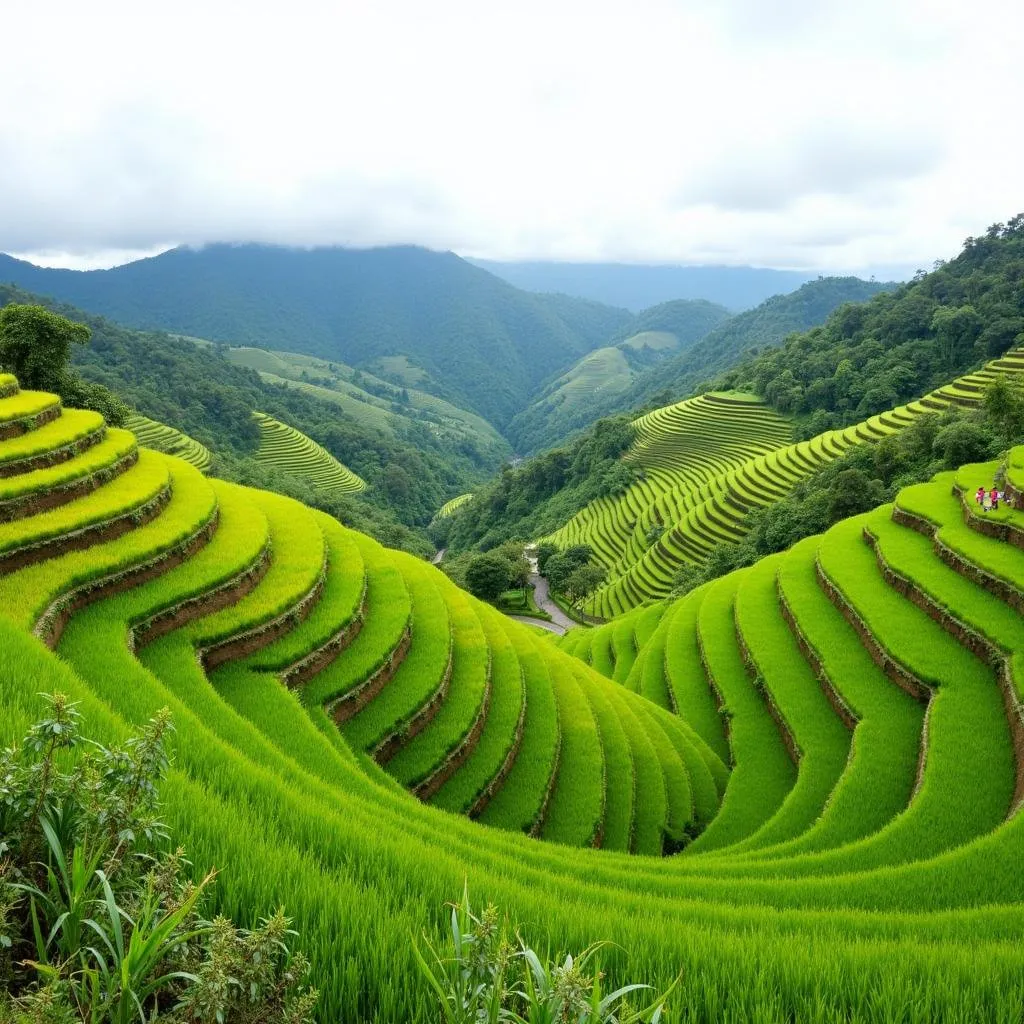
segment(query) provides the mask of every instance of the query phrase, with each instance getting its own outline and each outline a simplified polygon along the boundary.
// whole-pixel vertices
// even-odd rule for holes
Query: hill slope
[[[841,278],[821,278],[803,284],[793,292],[772,296],[756,307],[738,314],[710,331],[707,335],[681,351],[669,353],[665,360],[636,374],[629,387],[615,397],[596,396],[590,410],[590,420],[624,410],[654,405],[662,406],[692,395],[699,387],[737,363],[750,351],[761,351],[781,344],[790,333],[805,331],[823,323],[832,312],[844,303],[865,301],[881,292],[897,288],[895,284],[864,281],[854,277]]]
[[[40,268],[0,255],[0,279],[141,329],[159,329],[235,344],[249,344],[319,356],[364,368],[382,356],[405,355],[423,369],[443,393],[502,427],[541,380],[572,362],[623,323],[623,311],[601,309],[588,302],[571,327],[559,314],[570,301],[563,297],[554,301],[523,292],[453,255],[409,246],[361,250],[330,248],[304,250],[252,245],[212,245],[200,250],[179,249],[109,270],[83,272]]]
[[[903,430],[930,413],[978,404],[988,381],[998,376],[1019,377],[1024,371],[1023,348],[920,399],[843,429],[828,431],[804,441],[789,444],[790,423],[751,396],[710,394],[655,411],[634,422],[637,440],[623,458],[643,471],[640,479],[618,494],[597,499],[546,540],[562,548],[585,543],[593,549],[595,559],[608,570],[608,581],[588,601],[588,611],[602,617],[611,617],[648,600],[668,595],[681,566],[702,564],[719,546],[740,542],[748,529],[750,514],[787,496],[798,483],[854,447],[878,442]]]
[[[199,874],[217,864],[216,906],[248,918],[276,902],[287,907],[321,993],[320,1020],[433,1020],[433,995],[409,957],[409,935],[439,938],[462,887],[508,912],[524,932],[569,950],[614,937],[602,964],[609,986],[638,977],[662,988],[679,979],[672,1006],[751,1021],[1014,1020],[1024,965],[1024,816],[1015,813],[1024,794],[1024,621],[1020,613],[1024,574],[1024,450],[1011,454],[1007,488],[1016,507],[981,514],[960,493],[997,473],[997,465],[972,466],[906,491],[887,506],[667,605],[655,605],[606,629],[568,634],[565,651],[460,592],[431,566],[381,546],[284,497],[207,479],[177,458],[136,451],[130,434],[113,430],[69,458],[66,441],[87,427],[42,394],[18,394],[0,380],[0,460],[6,519],[0,527],[0,730],[22,735],[44,706],[40,691],[67,693],[95,739],[114,742],[166,706],[175,726],[174,760],[163,787],[162,816]]]
[[[386,418],[385,430],[363,414],[381,411],[360,400],[348,409],[339,406],[337,391],[322,393],[265,381],[255,370],[230,362],[233,353],[160,333],[134,330],[10,286],[0,285],[0,306],[10,302],[50,304],[58,313],[89,325],[93,336],[88,346],[75,346],[73,366],[84,378],[104,384],[146,416],[189,435],[213,452],[220,463],[214,472],[273,487],[279,484],[248,473],[261,436],[251,413],[258,409],[289,423],[321,445],[370,485],[366,496],[346,505],[343,516],[397,545],[400,541],[383,520],[396,520],[409,526],[426,525],[444,501],[480,483],[499,467],[509,448],[476,416],[445,416],[442,425],[428,405],[434,402],[443,411],[451,407],[426,395],[422,415],[411,407]],[[356,389],[368,402],[375,397]]]
[[[622,408],[618,399],[630,390],[630,385],[643,370],[660,364],[682,350],[687,350],[730,316],[724,307],[702,300],[677,300],[651,308],[638,315],[619,336],[584,356],[568,371],[547,385],[525,410],[519,413],[508,426],[507,435],[518,452],[525,454],[553,446],[573,431],[594,422],[596,409]]]

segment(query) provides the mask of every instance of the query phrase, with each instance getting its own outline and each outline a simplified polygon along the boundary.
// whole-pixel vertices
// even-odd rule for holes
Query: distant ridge
[[[211,244],[201,249],[180,248],[108,270],[76,271],[43,268],[0,254],[0,279],[141,329],[158,329],[217,341],[304,353],[366,369],[383,357],[405,356],[428,377],[422,387],[479,413],[501,428],[539,384],[623,328],[630,318],[628,312],[563,297],[551,299],[521,291],[453,254],[408,245],[357,250],[338,247],[299,249],[275,246]]]
[[[782,270],[744,266],[702,266],[608,263],[566,263],[550,261],[509,262],[485,260],[468,260],[473,264],[526,291],[559,293],[621,307],[637,312],[667,301],[679,299],[703,299],[723,305],[735,312],[751,308],[773,295],[791,291],[817,276],[817,272]]]

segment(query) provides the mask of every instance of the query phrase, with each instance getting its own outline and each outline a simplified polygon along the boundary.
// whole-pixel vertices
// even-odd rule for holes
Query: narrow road
[[[527,557],[531,567],[530,583],[534,586],[534,600],[538,607],[550,615],[554,624],[560,626],[562,634],[577,625],[549,596],[549,586],[546,577],[539,574],[537,567],[537,559],[528,555]]]
[[[536,626],[560,636],[566,634],[566,629],[558,624],[534,617],[522,615],[508,615],[507,617],[522,623]]]
[[[443,548],[438,551],[435,554],[431,559],[431,564],[435,565],[439,565],[442,561],[447,550],[446,548]]]

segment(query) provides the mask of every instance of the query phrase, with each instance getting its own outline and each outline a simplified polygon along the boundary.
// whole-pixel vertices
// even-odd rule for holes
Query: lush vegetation
[[[0,256],[0,277],[32,291],[53,296],[138,329],[169,331],[231,344],[258,343],[269,348],[312,355],[368,370],[379,358],[403,354],[427,373],[426,387],[503,427],[541,381],[600,343],[623,321],[621,311],[602,312],[587,302],[576,316],[566,312],[575,302],[564,295],[555,300],[522,292],[454,255],[412,247],[365,249],[324,248],[308,250],[251,245],[212,245],[200,250],[179,249],[110,270],[86,273],[44,269]],[[172,418],[143,410],[166,422]]]
[[[278,468],[290,475],[310,480],[316,487],[330,494],[347,494],[365,489],[365,483],[343,465],[321,446],[294,428],[278,421],[264,413],[253,412],[261,430],[261,442],[254,459],[261,464]]]
[[[113,514],[155,487],[163,503],[150,515],[67,548],[23,548],[20,564],[0,570],[0,728],[8,742],[53,718],[39,692],[65,693],[110,756],[60,758],[62,776],[101,806],[99,779],[131,773],[130,737],[170,710],[160,817],[198,866],[180,868],[198,886],[208,864],[223,868],[204,911],[255,925],[264,908],[284,902],[299,934],[321,1020],[435,1021],[442,1009],[480,1009],[444,946],[450,934],[465,971],[482,970],[503,1009],[530,1020],[567,1006],[601,1021],[592,1004],[635,978],[654,986],[629,998],[646,1019],[670,988],[669,1011],[716,1020],[1012,1020],[1021,1002],[1024,824],[1012,811],[1024,790],[1019,760],[1021,615],[1024,450],[902,489],[894,501],[671,601],[651,604],[598,629],[572,631],[559,646],[468,595],[435,569],[283,496],[206,477],[180,459],[146,451],[80,495],[57,491],[51,471],[91,456],[98,443],[44,468],[4,451],[73,412],[0,442],[12,489],[58,502],[46,511],[26,505],[0,527],[0,540],[47,534],[57,512],[70,539],[105,501]],[[464,887],[507,908],[536,955],[493,961],[483,933],[497,918],[460,911],[456,937],[443,902]],[[125,875],[127,920],[86,899],[97,925],[119,920],[131,934],[167,910],[135,898]],[[970,497],[978,481],[998,479],[1011,498],[996,513],[977,510]],[[1007,388],[987,405],[1000,430],[1021,414],[1016,393]],[[56,913],[38,935],[56,944],[79,921]],[[733,395],[733,412],[749,435],[744,415],[772,418],[760,403]],[[587,950],[603,939],[600,980],[592,952],[579,970],[558,951]],[[91,950],[61,961],[70,975],[98,967]],[[23,406],[7,386],[0,421]],[[20,917],[19,936],[36,944],[30,917]],[[185,998],[189,980],[177,978],[170,999]],[[33,981],[20,962],[22,993]]]
[[[873,444],[855,447],[796,485],[790,495],[750,514],[747,534],[740,543],[718,545],[702,565],[688,564],[681,569],[674,580],[673,593],[683,594],[738,567],[752,565],[767,554],[786,550],[804,538],[824,531],[844,518],[868,511],[894,499],[903,487],[928,480],[941,471],[997,458],[1013,445],[1024,441],[1024,379],[999,377],[987,387],[981,407],[969,408],[954,406],[917,418],[910,426]],[[991,488],[992,480],[980,480],[979,484]]]
[[[635,473],[620,460],[634,438],[633,431],[625,417],[613,417],[597,423],[589,434],[564,447],[534,458],[515,468],[505,466],[496,480],[475,492],[471,501],[465,503],[450,516],[433,524],[430,533],[439,547],[449,547],[453,553],[475,546],[485,550],[511,539],[527,540],[532,536],[551,530],[595,498],[617,493],[629,485]]]
[[[284,492],[331,511],[344,510],[344,521],[389,543],[427,551],[428,542],[408,528],[426,526],[445,499],[490,476],[504,449],[476,446],[470,438],[436,433],[427,422],[407,421],[407,426],[381,431],[347,414],[331,401],[263,380],[255,370],[231,364],[226,352],[162,334],[135,331],[25,293],[10,286],[0,285],[0,307],[12,303],[42,303],[62,316],[85,324],[92,334],[88,345],[75,345],[71,354],[77,390],[64,392],[67,406],[82,405],[108,411],[108,405],[78,397],[91,390],[111,397],[111,391],[143,415],[187,435],[215,454],[212,473],[259,486],[282,487]],[[266,472],[253,461],[260,442],[260,428],[251,415],[255,408],[288,423],[318,443],[370,486],[366,496],[353,499],[322,493],[284,475]]]
[[[138,414],[133,414],[126,419],[125,427],[134,433],[142,445],[164,453],[178,456],[203,471],[208,470],[212,462],[212,454],[204,445],[178,430]]]
[[[223,868],[204,912],[254,924],[266,907],[284,903],[301,937],[321,1020],[434,1021],[463,973],[447,964],[445,900],[464,888],[507,909],[538,956],[505,963],[502,1008],[518,1014],[593,1010],[596,960],[577,972],[558,950],[587,950],[601,940],[602,995],[639,978],[654,988],[632,999],[634,1010],[672,988],[668,1008],[682,1016],[760,1021],[1013,1020],[1023,999],[1024,818],[1013,812],[1024,790],[1019,755],[1024,566],[1024,449],[902,489],[894,501],[671,601],[651,604],[598,629],[572,631],[559,646],[471,597],[425,561],[391,550],[284,496],[207,477],[182,460],[149,451],[107,468],[87,494],[61,490],[105,439],[70,453],[59,435],[8,458],[7,447],[64,419],[71,410],[0,441],[0,461],[13,495],[45,497],[49,509],[22,502],[0,526],[0,553],[21,538],[18,563],[0,568],[0,730],[8,743],[51,716],[40,693],[67,693],[98,742],[113,752],[167,708],[174,722],[160,816],[199,868],[182,867],[196,885],[210,863]],[[748,437],[757,418],[768,440],[789,426],[756,400],[718,395]],[[17,422],[25,407],[54,409],[55,397],[3,388],[0,423]],[[977,511],[970,496],[980,480],[998,480],[1011,499],[996,512]],[[987,407],[1002,426],[1021,414],[1014,391],[1007,389]],[[953,393],[1010,375],[1006,366],[960,381]],[[99,773],[61,765],[91,795]],[[86,532],[103,503],[118,527]],[[160,498],[144,517],[130,511],[149,493]],[[455,938],[468,969],[488,967]],[[69,546],[52,547],[56,514]]]
[[[212,870],[197,884],[189,878],[183,850],[174,848],[159,816],[159,785],[169,765],[168,739],[174,729],[165,710],[114,749],[84,737],[78,707],[61,694],[45,697],[46,717],[34,723],[20,743],[2,753],[3,799],[0,816],[4,860],[0,869],[0,1020],[15,1021],[202,1021],[248,1024],[274,1019],[302,1024],[310,1019],[318,994],[303,987],[309,964],[303,956],[288,949],[294,934],[281,910],[249,931],[220,916],[208,921],[203,915],[216,875]]]
[[[788,339],[782,347],[742,363],[719,379],[718,386],[741,386],[754,390],[781,411],[806,419],[802,436],[809,437],[824,430],[853,423],[910,400],[1020,343],[1024,330],[1024,214],[993,226],[981,237],[967,239],[960,255],[898,289],[878,295],[869,302],[841,306],[821,327]]]
[[[792,292],[772,296],[754,308],[738,314],[709,333],[704,339],[681,353],[673,355],[663,364],[639,377],[622,400],[633,406],[661,406],[693,393],[713,376],[729,368],[747,354],[778,347],[789,334],[806,331],[823,323],[833,311],[844,304],[865,302],[877,294],[897,288],[896,284],[862,280],[855,277],[826,277],[807,282]]]
[[[627,406],[617,403],[616,397],[626,391],[639,372],[668,358],[676,351],[689,348],[730,316],[724,307],[703,300],[679,300],[661,304],[644,311],[606,345],[587,354],[569,370],[547,385],[525,410],[516,415],[508,427],[508,436],[521,453],[533,452],[558,443],[573,431],[594,421],[597,409],[613,411]]]

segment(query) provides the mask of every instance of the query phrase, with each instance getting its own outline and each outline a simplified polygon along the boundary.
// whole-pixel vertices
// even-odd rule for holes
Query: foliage
[[[447,533],[448,545],[456,552],[472,547],[485,550],[512,539],[526,541],[532,536],[550,532],[595,498],[620,492],[635,478],[637,472],[620,459],[632,443],[634,431],[626,417],[613,417],[596,423],[589,433],[567,446],[530,459],[517,468],[504,467],[499,477],[487,486],[477,489],[472,500],[463,505],[451,517]]]
[[[881,292],[895,288],[895,284],[864,281],[854,277],[827,277],[808,282],[788,293],[776,295],[718,325],[699,341],[639,374],[628,390],[618,396],[595,396],[590,409],[591,419],[629,408],[653,409],[668,405],[704,389],[699,386],[712,375],[723,373],[745,356],[780,345],[787,336],[819,325],[841,304],[867,300]]]
[[[1024,335],[1024,214],[991,226],[983,237],[966,239],[962,253],[928,273],[919,272],[912,282],[874,297],[870,302],[840,306],[821,327],[788,338],[781,348],[755,356],[718,379],[715,386],[751,388],[783,412],[810,418],[803,433],[807,437],[824,429],[846,425],[884,411],[928,391],[986,359],[998,357]]]
[[[388,544],[405,527],[424,527],[447,496],[484,477],[494,466],[467,439],[455,444],[435,437],[427,425],[413,424],[407,432],[390,437],[346,415],[334,404],[285,386],[265,383],[254,370],[233,365],[216,350],[162,334],[131,330],[67,306],[53,304],[6,285],[0,285],[0,305],[41,301],[56,313],[87,324],[92,336],[90,345],[74,349],[75,369],[82,379],[68,383],[68,404],[95,408],[116,425],[128,414],[114,392],[145,415],[182,431],[212,450],[216,458],[212,473],[230,478],[267,479],[255,465],[242,470],[240,463],[251,462],[260,442],[259,427],[250,414],[257,408],[289,423],[320,444],[370,485],[370,492],[348,504],[348,519]],[[420,537],[415,546],[417,551],[429,551],[429,544]],[[112,400],[107,405],[99,400],[103,395]],[[298,484],[284,493],[297,493]]]
[[[0,300],[0,368],[15,374],[23,388],[56,392],[67,406],[99,411],[112,425],[121,425],[128,414],[128,408],[118,398],[102,385],[83,380],[69,369],[73,347],[87,345],[91,336],[90,329],[84,324],[73,321],[40,305],[10,302],[4,306]]]
[[[474,556],[467,566],[466,573],[466,583],[471,594],[484,600],[493,601],[511,586],[511,575],[509,563],[505,558],[493,551]]]
[[[592,423],[603,409],[613,413],[631,404],[617,400],[616,396],[627,390],[637,375],[654,366],[659,366],[681,349],[688,350],[729,317],[729,312],[722,306],[703,300],[675,300],[646,309],[608,340],[603,347],[588,353],[568,371],[550,383],[509,424],[507,434],[519,452],[534,452],[561,442],[573,432]]]
[[[524,592],[529,584],[530,566],[524,555],[522,544],[512,541],[486,552],[469,558],[458,580],[475,596],[488,601],[494,601],[506,590],[517,588]]]
[[[572,571],[565,582],[564,587],[566,594],[571,602],[577,603],[589,595],[607,579],[607,571],[602,567],[591,564],[586,564],[578,567]]]
[[[588,564],[593,556],[593,550],[587,545],[580,544],[569,547],[550,556],[546,562],[545,574],[552,589],[566,593],[570,578],[577,570]]]
[[[651,986],[631,983],[607,994],[602,989],[603,974],[597,957],[603,944],[592,945],[577,956],[569,954],[549,960],[536,953],[519,935],[514,944],[509,935],[509,924],[491,904],[478,916],[472,909],[466,891],[460,903],[452,905],[450,924],[452,954],[443,956],[424,936],[425,951],[414,943],[416,961],[437,1000],[443,1024],[635,1024],[659,1024],[671,988],[640,1009],[630,1008],[627,999]]]
[[[20,745],[4,752],[0,761],[0,832],[5,860],[0,871],[0,970],[7,990],[0,998],[0,1021],[13,1022],[77,1020],[126,1024],[131,1021],[254,1023],[276,1020],[299,1024],[310,1019],[317,993],[302,988],[309,962],[288,947],[295,934],[281,911],[252,930],[239,929],[223,916],[208,922],[200,915],[214,872],[197,884],[189,880],[182,850],[169,850],[165,829],[158,819],[158,786],[169,765],[168,740],[173,727],[166,709],[120,746],[111,749],[84,739],[77,705],[59,693],[48,699],[50,716],[34,724]]]
[[[363,249],[325,248],[300,249],[255,245],[210,245],[199,250],[179,248],[147,260],[87,274],[37,268],[23,262],[2,258],[2,278],[143,330],[161,329],[235,345],[255,338],[268,348],[314,355],[368,368],[378,359],[400,354],[424,369],[429,379],[421,385],[478,412],[502,427],[543,379],[568,365],[593,346],[592,303],[579,318],[562,313],[577,301],[563,296],[554,302],[516,289],[454,255],[410,246]],[[192,425],[141,407],[144,413],[195,435]],[[278,414],[259,402],[249,406]],[[361,467],[351,467],[366,479]]]

